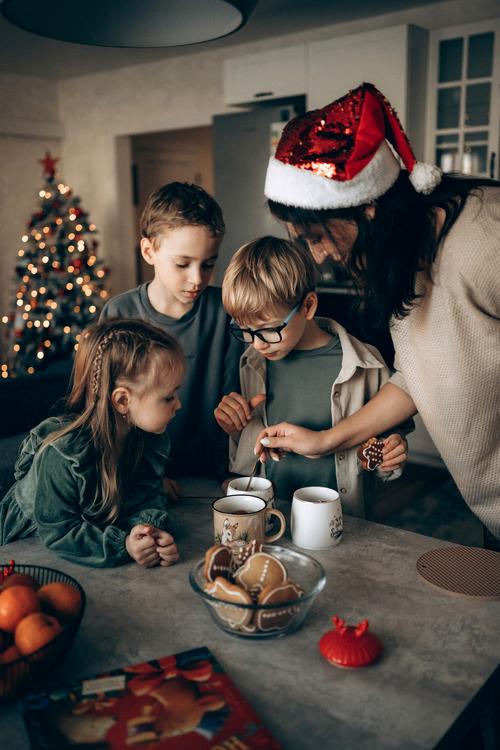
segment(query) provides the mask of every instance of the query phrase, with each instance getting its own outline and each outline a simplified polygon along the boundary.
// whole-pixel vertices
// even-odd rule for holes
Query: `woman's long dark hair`
[[[371,220],[366,213],[367,205],[343,209],[312,210],[292,207],[269,201],[270,211],[279,220],[291,223],[299,236],[312,236],[319,226],[337,247],[342,247],[342,224],[336,229],[333,220],[343,220],[357,225],[357,238],[343,265],[356,286],[365,328],[374,330],[386,327],[392,317],[401,318],[408,314],[418,295],[415,288],[417,272],[426,271],[432,280],[432,265],[436,257],[440,243],[457,219],[470,192],[480,195],[483,187],[500,185],[497,181],[458,175],[444,175],[441,184],[428,196],[417,193],[410,182],[408,172],[402,170],[394,185],[376,201],[375,215]],[[445,210],[446,218],[440,232],[436,235],[436,206]]]

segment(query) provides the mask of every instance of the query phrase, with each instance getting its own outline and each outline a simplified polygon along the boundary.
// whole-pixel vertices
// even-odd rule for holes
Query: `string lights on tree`
[[[88,221],[88,213],[80,206],[80,198],[72,193],[71,188],[55,177],[57,160],[48,151],[41,161],[45,183],[39,193],[39,205],[28,224],[17,253],[15,302],[12,311],[2,317],[7,356],[0,366],[0,376],[4,378],[35,373],[53,361],[73,354],[77,347],[82,329],[98,317],[101,308],[110,295],[105,287],[108,271],[97,258],[96,226]]]

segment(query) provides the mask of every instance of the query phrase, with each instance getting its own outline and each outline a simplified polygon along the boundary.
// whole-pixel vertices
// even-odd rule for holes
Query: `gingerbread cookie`
[[[374,437],[372,437],[359,446],[357,453],[359,459],[364,470],[371,471],[375,470],[379,465],[383,463],[384,458],[382,450],[384,446],[384,442]]]
[[[229,547],[222,545],[214,545],[207,550],[205,554],[204,577],[208,582],[212,582],[219,576],[227,579],[230,577],[231,565],[231,561],[232,555]]]
[[[287,572],[285,567],[279,560],[264,552],[257,552],[248,558],[244,564],[235,574],[235,581],[240,585],[256,600],[263,589],[267,586],[277,586],[287,580]]]
[[[233,575],[246,561],[250,557],[254,554],[262,550],[262,543],[255,539],[247,543],[233,549],[233,555],[231,565],[231,571]]]
[[[222,577],[217,577],[213,583],[207,583],[204,587],[204,591],[222,602],[227,602],[227,605],[221,604],[213,604],[220,618],[229,624],[230,628],[238,628],[249,625],[253,617],[253,611],[250,609],[245,609],[228,605],[233,604],[253,604],[252,600],[250,596],[244,589]]]
[[[252,622],[247,625],[243,625],[238,628],[242,633],[249,634],[253,634],[258,631],[257,630],[257,626]]]
[[[269,610],[262,610],[257,612],[256,619],[256,625],[258,629],[264,632],[274,630],[279,630],[288,626],[299,610],[298,606],[291,605]],[[302,596],[304,592],[302,588],[291,581],[287,581],[277,586],[266,586],[261,592],[258,598],[258,605],[277,605],[292,601]]]

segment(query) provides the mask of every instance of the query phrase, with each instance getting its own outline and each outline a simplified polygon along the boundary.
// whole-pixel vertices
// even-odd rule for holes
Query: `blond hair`
[[[44,447],[70,432],[86,428],[90,431],[95,449],[98,479],[95,497],[89,507],[84,510],[85,516],[100,522],[113,522],[119,513],[124,478],[118,472],[117,420],[122,417],[114,410],[111,400],[112,391],[118,386],[134,387],[142,394],[163,377],[166,369],[174,375],[183,373],[185,359],[179,343],[172,336],[160,329],[143,321],[114,318],[88,327],[82,334],[73,369],[71,391],[66,401],[68,411],[73,418],[71,422],[49,436],[44,443]],[[128,475],[132,475],[142,457],[143,441],[140,431],[130,430],[127,453],[131,460],[123,463],[129,468]]]
[[[203,226],[215,237],[223,236],[225,229],[221,208],[212,196],[199,186],[190,183],[172,182],[159,188],[150,194],[142,213],[140,224],[141,236],[151,241],[155,247],[160,236],[167,231],[185,226]]]
[[[316,287],[317,277],[316,267],[309,253],[303,249],[289,241],[271,236],[264,236],[241,247],[234,255],[225,273],[222,286],[222,297],[225,310],[239,323],[247,325],[255,318],[266,316],[284,306],[292,308]]]

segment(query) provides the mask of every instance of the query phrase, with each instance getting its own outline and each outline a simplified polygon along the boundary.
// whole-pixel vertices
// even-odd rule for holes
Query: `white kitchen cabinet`
[[[307,69],[307,109],[320,108],[340,97],[363,82],[371,82],[386,96],[396,111],[410,138],[417,157],[423,158],[425,127],[425,100],[427,65],[427,30],[411,25],[402,25],[308,44]]]
[[[245,104],[252,102],[306,94],[306,45],[295,45],[270,51],[226,59],[224,63],[224,97],[225,103],[231,105]]]
[[[479,23],[433,31],[430,36],[429,95],[427,138],[427,160],[437,164],[446,172],[455,172],[499,178],[498,155],[500,135],[499,119],[500,99],[500,18]]]

